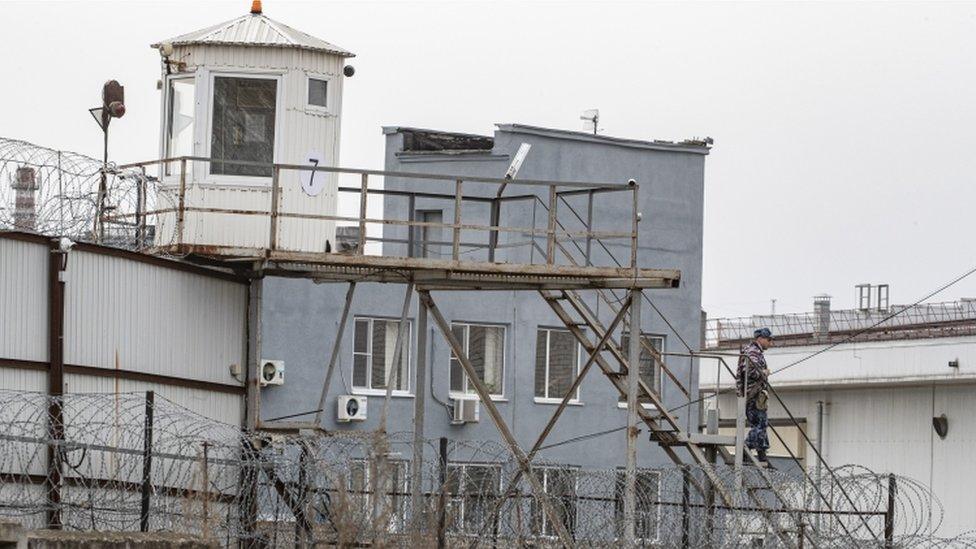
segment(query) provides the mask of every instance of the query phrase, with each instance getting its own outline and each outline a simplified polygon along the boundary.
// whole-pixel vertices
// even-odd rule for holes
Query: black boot
[[[757,460],[761,462],[768,462],[767,454],[765,449],[759,448],[756,452],[757,456]]]

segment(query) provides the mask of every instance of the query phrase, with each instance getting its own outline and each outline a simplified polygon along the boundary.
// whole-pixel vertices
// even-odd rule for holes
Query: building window
[[[353,364],[353,389],[369,391],[373,390],[384,391],[392,369],[397,336],[400,322],[396,320],[376,318],[356,318],[355,323]],[[401,351],[400,361],[393,389],[395,393],[407,393],[409,386],[409,366],[411,325],[408,321]]]
[[[453,323],[452,328],[453,335],[461,344],[479,379],[484,382],[493,397],[503,397],[503,382],[505,335],[505,328],[501,326],[484,325],[461,323]],[[474,385],[467,377],[459,360],[452,350],[449,371],[451,392],[457,394],[476,394]]]
[[[213,82],[213,114],[210,156],[215,160],[211,163],[210,174],[222,175],[251,176],[269,177],[273,174],[270,166],[243,165],[224,161],[245,161],[271,164],[274,160],[277,79],[216,76]]]
[[[650,353],[645,345],[649,346],[659,353],[664,352],[665,338],[659,335],[642,334],[642,344],[640,348],[639,374],[640,380],[657,394],[661,395],[662,379],[663,371],[659,361]],[[622,354],[626,359],[629,355],[629,334],[625,333],[621,336],[620,343]],[[652,404],[651,400],[646,396],[639,394],[638,401],[643,404]],[[626,396],[620,396],[620,402],[626,402]],[[619,370],[623,373],[623,365]]]
[[[453,517],[452,529],[457,532],[469,534],[477,534],[482,531],[501,492],[501,469],[499,465],[489,464],[455,464],[448,465],[447,491],[450,497],[449,505],[447,511],[449,517]]]
[[[328,107],[327,97],[328,85],[328,81],[323,79],[310,78],[308,80],[308,105],[323,108],[323,109]]]
[[[169,80],[167,91],[166,119],[165,124],[166,131],[165,150],[164,156],[168,158],[184,156],[193,156],[195,110],[195,87],[193,78],[174,78]],[[179,169],[177,163],[165,163],[165,175],[175,174]]]
[[[575,531],[577,504],[577,470],[572,468],[543,467],[531,469],[533,473],[542,485],[545,492],[550,498],[554,511],[567,531],[571,534]],[[542,507],[533,496],[531,500],[531,509],[532,531],[537,535],[554,537],[558,535],[556,529]]]
[[[406,532],[407,520],[407,508],[409,497],[409,462],[402,460],[388,460],[386,469],[379,470],[366,460],[358,459],[351,462],[347,484],[350,511],[369,520],[372,514],[374,492],[380,493],[378,504],[381,517],[387,517],[388,522],[387,529],[392,532]]]
[[[442,251],[442,247],[444,228],[440,226],[428,226],[424,225],[419,227],[419,250],[414,251],[414,255],[418,257],[439,259],[443,257]],[[417,212],[416,217],[418,221],[428,223],[443,224],[443,210],[421,210]]]
[[[561,400],[569,390],[578,374],[579,366],[579,346],[575,338],[569,330],[540,328],[537,333],[537,341],[535,375],[535,397],[543,399]],[[575,402],[579,401],[579,387],[570,400]]]
[[[636,502],[635,535],[636,539],[645,543],[655,542],[658,537],[658,518],[660,483],[660,473],[654,470],[638,469],[636,477]],[[616,474],[616,483],[614,503],[615,521],[617,528],[616,534],[619,539],[624,537],[624,497],[626,481],[624,470],[618,470]]]

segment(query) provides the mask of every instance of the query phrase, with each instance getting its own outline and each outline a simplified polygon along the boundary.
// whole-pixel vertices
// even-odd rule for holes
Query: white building
[[[818,312],[792,315],[766,315],[742,319],[712,319],[708,326],[709,352],[731,353],[725,359],[734,370],[737,351],[756,327],[769,326],[777,337],[774,347],[765,353],[773,375],[770,382],[830,465],[860,464],[876,472],[889,472],[911,477],[929,486],[946,510],[939,536],[951,536],[976,528],[976,509],[972,504],[976,478],[971,472],[971,451],[976,445],[976,302],[969,301],[913,306],[884,323],[880,321],[905,307],[898,306],[829,311],[829,301],[819,298]],[[729,372],[718,372],[716,361],[702,361],[701,386],[705,392],[723,389],[718,400],[721,423],[726,430],[735,422],[735,399]],[[771,398],[769,420],[812,471],[816,461],[776,400]],[[772,454],[785,455],[785,451],[771,433]]]

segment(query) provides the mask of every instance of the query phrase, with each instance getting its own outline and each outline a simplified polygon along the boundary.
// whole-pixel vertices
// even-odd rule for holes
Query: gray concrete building
[[[658,349],[680,352],[701,347],[701,293],[704,160],[710,149],[704,142],[643,141],[504,123],[489,137],[398,127],[386,127],[386,171],[502,178],[522,143],[532,146],[516,178],[625,184],[633,178],[639,185],[639,266],[681,269],[680,288],[647,291],[641,330]],[[523,448],[532,445],[586,357],[538,293],[529,291],[434,291],[438,304],[494,394],[498,406]],[[316,410],[346,295],[347,284],[316,283],[302,279],[267,278],[263,286],[262,358],[285,361],[285,383],[261,390],[261,421],[267,427],[280,417]],[[321,420],[327,431],[372,430],[379,424],[385,392],[382,379],[392,364],[391,352],[406,285],[364,283],[358,284]],[[417,298],[412,299],[409,312],[411,324],[400,375],[391,400],[387,432],[412,431],[416,394],[425,392],[424,437],[471,441],[500,440],[496,429],[482,412],[480,422],[455,423],[451,417],[452,399],[473,394],[442,335],[431,322],[428,335],[426,385],[415,387]],[[626,411],[614,388],[599,371],[591,371],[548,441],[564,441],[626,426]],[[570,233],[593,218],[595,231],[630,230],[632,193],[583,193],[560,197],[557,209],[560,226]],[[538,457],[545,462],[604,469],[624,466],[626,433],[618,431],[543,450]],[[383,255],[450,258],[451,237],[438,228],[385,225],[382,235]],[[698,398],[698,364],[685,357],[667,357],[668,369],[692,394],[686,395],[647,358],[641,372],[647,384],[658,388],[670,409]],[[630,264],[630,239],[581,240],[565,237],[557,239],[565,253],[557,263],[577,262],[597,265]],[[455,217],[453,200],[386,194],[382,218],[451,223]],[[499,226],[545,229],[548,198],[545,186],[532,196],[522,186],[498,211]],[[498,236],[494,261],[536,263],[545,255],[546,236],[506,231]],[[338,422],[336,407],[340,395],[367,395],[368,415],[363,422]],[[384,190],[444,193],[445,182],[386,176]],[[488,260],[490,235],[464,230],[461,254],[471,260]],[[639,465],[646,468],[671,463],[662,450],[642,433],[639,449]],[[464,223],[489,224],[490,206],[465,202],[462,211]],[[499,191],[497,184],[464,183],[464,197],[494,197]],[[698,406],[688,406],[675,411],[686,430],[696,430]],[[586,299],[607,325],[612,317],[607,306],[591,296]]]

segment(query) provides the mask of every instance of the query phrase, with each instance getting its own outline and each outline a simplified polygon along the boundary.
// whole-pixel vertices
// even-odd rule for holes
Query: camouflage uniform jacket
[[[767,365],[762,348],[754,341],[741,349],[736,376],[736,383],[738,394],[743,396],[744,380],[748,380],[748,390],[747,401],[753,401],[765,387],[767,379]]]

